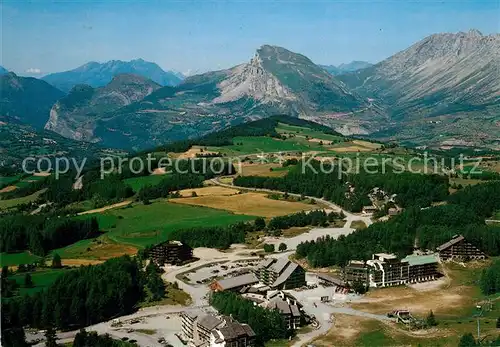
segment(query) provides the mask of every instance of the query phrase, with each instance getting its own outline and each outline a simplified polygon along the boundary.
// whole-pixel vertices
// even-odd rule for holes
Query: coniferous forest
[[[142,300],[152,300],[161,298],[164,285],[156,268],[152,264],[144,269],[140,258],[123,257],[111,259],[100,265],[83,266],[77,269],[67,271],[45,290],[37,293],[32,296],[26,295],[2,300],[2,346],[18,346],[12,341],[18,341],[19,335],[25,336],[21,327],[25,326],[41,328],[73,329],[90,325],[129,313],[135,310],[138,302]]]
[[[342,236],[336,240],[328,237],[299,244],[296,253],[299,258],[306,258],[313,267],[320,267],[334,265],[344,265],[351,259],[369,260],[372,254],[378,252],[393,252],[402,257],[412,253],[416,241],[421,249],[432,249],[450,240],[454,235],[461,234],[469,241],[491,256],[500,255],[500,226],[486,225],[484,219],[488,211],[496,210],[500,208],[497,192],[500,182],[492,182],[487,184],[472,186],[448,198],[448,204],[423,209],[418,206],[408,208],[400,215],[392,217],[389,221],[375,223],[364,230],[359,230],[347,236]],[[483,209],[485,200],[490,208],[485,213]]]

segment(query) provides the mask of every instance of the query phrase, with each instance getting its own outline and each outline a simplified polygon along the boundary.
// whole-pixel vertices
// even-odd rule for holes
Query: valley
[[[101,2],[10,2],[0,5],[4,38],[0,65],[0,229],[1,345],[7,347],[393,347],[496,347],[500,345],[500,68],[499,4],[490,1],[390,2],[178,2]]]
[[[442,172],[410,173],[410,160],[421,155],[418,151],[387,144],[345,137],[313,123],[294,118],[272,117],[194,140],[186,147],[174,144],[155,149],[155,155],[167,155],[181,164],[134,175],[127,171],[111,174],[101,183],[93,168],[84,174],[81,190],[76,190],[73,181],[53,181],[51,176],[17,176],[7,179],[4,184],[14,187],[1,193],[12,198],[3,199],[3,213],[15,214],[11,220],[29,218],[36,224],[52,213],[65,214],[68,221],[81,221],[98,225],[98,232],[61,247],[48,248],[43,256],[32,244],[23,252],[5,249],[0,258],[3,268],[15,273],[12,277],[12,301],[56,289],[59,278],[64,278],[83,266],[103,266],[123,256],[146,261],[151,248],[170,240],[179,240],[193,246],[194,261],[186,264],[162,267],[162,278],[168,290],[154,301],[143,299],[117,319],[99,319],[85,329],[121,339],[125,337],[142,345],[162,345],[157,341],[163,337],[173,346],[182,345],[174,334],[181,324],[179,313],[202,309],[212,312],[206,296],[210,291],[209,284],[224,277],[225,272],[213,275],[213,262],[236,267],[248,260],[291,259],[305,268],[307,282],[316,284],[289,292],[301,302],[306,313],[314,316],[319,328],[303,328],[288,342],[283,340],[269,341],[266,346],[300,346],[307,343],[322,345],[349,345],[394,344],[400,341],[411,341],[423,345],[432,345],[438,338],[446,346],[454,346],[460,336],[473,328],[468,311],[476,302],[495,297],[482,294],[477,269],[489,266],[498,258],[498,226],[484,226],[485,219],[494,218],[500,209],[496,196],[490,194],[499,186],[497,176],[472,177],[470,164],[448,176]],[[491,260],[467,263],[464,267],[441,261],[439,267],[445,277],[422,285],[370,289],[367,294],[341,294],[322,284],[318,276],[325,273],[341,277],[345,260],[362,258],[377,251],[404,253],[413,248],[414,239],[397,236],[408,228],[419,239],[422,249],[431,249],[459,231],[493,256]],[[439,322],[437,329],[409,331],[385,316],[388,311],[407,307],[414,315],[424,316],[432,309]],[[371,166],[355,171],[345,166],[348,159],[365,160],[369,158],[402,160],[406,171],[398,175],[390,172],[397,167],[387,165],[389,172],[364,176]],[[455,212],[468,194],[484,194],[476,203],[486,200],[490,210],[482,210],[480,205],[467,207],[478,212]],[[234,165],[234,172],[196,171],[204,167],[193,163],[222,161]],[[493,332],[497,303],[481,320],[484,333]],[[57,333],[60,342],[72,342],[78,331]],[[69,189],[63,205],[50,199],[61,189]],[[409,213],[415,213],[419,221],[416,228],[404,223]],[[36,190],[37,198],[31,205],[20,205],[28,201],[30,190]],[[386,197],[373,195],[373,187],[385,190]],[[165,318],[171,319],[173,330],[165,329],[162,324]],[[28,340],[43,340],[43,336],[27,332]],[[482,167],[495,170],[493,156]],[[397,214],[389,213],[387,202],[401,210]],[[368,203],[378,207],[376,212],[367,212]],[[321,295],[332,296],[329,302],[318,301]],[[387,200],[393,191],[398,197],[391,203]],[[24,285],[28,273],[34,286]],[[466,185],[485,189],[470,192]],[[431,292],[441,306],[427,298]],[[412,204],[416,202],[428,207],[415,209]],[[23,212],[38,211],[35,215],[24,217]],[[55,257],[60,257],[61,265],[54,268]],[[14,248],[13,239],[1,242]],[[36,264],[34,269],[25,270],[26,264]],[[438,162],[447,163],[451,158],[442,157]],[[418,307],[408,304],[408,300],[419,302]],[[182,175],[177,172],[185,167],[189,171]],[[461,216],[458,222],[451,218],[457,213]],[[382,166],[382,159],[369,165]],[[465,219],[470,226],[458,226]],[[336,192],[352,192],[343,197]],[[432,236],[436,227],[440,236]]]

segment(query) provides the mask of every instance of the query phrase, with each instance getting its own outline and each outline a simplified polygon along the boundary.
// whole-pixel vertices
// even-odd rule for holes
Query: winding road
[[[374,224],[369,216],[365,216],[352,213],[343,209],[339,206],[331,202],[324,199],[311,196],[303,196],[327,207],[335,212],[342,212],[345,216],[346,223],[345,227],[350,227],[353,221],[363,221],[367,226]],[[219,178],[214,178],[209,181],[216,185],[228,188],[250,191],[284,195],[286,192],[261,188],[257,188],[237,186],[233,184],[227,184],[220,182]],[[292,193],[286,193],[290,196],[299,198],[303,195]]]

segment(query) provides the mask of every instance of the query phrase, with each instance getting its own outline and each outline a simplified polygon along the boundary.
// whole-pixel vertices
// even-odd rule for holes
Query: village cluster
[[[316,329],[330,321],[330,314],[324,313],[326,305],[332,305],[356,296],[357,287],[374,288],[394,286],[435,280],[443,276],[439,271],[438,263],[442,261],[457,260],[484,259],[486,255],[462,236],[457,235],[434,251],[424,252],[417,251],[401,259],[394,254],[376,253],[368,261],[350,260],[339,274],[315,273],[307,272],[302,266],[283,255],[277,257],[267,256],[256,256],[232,262],[214,262],[195,269],[188,270],[181,278],[191,286],[207,289],[207,297],[213,292],[231,291],[266,309],[277,309],[283,318],[288,329],[296,330],[306,325]],[[254,346],[255,333],[249,325],[240,323],[231,317],[218,314],[216,310],[204,307],[186,310],[180,314],[181,333],[176,335],[183,345],[204,347]],[[186,264],[193,258],[192,248],[177,241],[171,241],[155,246],[150,252],[151,259],[161,266]],[[402,322],[407,321],[410,313],[395,306],[394,312],[387,314]]]

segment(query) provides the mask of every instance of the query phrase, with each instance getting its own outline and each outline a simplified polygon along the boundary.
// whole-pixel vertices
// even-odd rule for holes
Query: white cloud
[[[34,74],[40,74],[41,72],[41,70],[37,68],[30,68],[26,70],[25,73]]]

